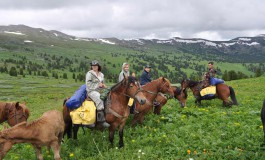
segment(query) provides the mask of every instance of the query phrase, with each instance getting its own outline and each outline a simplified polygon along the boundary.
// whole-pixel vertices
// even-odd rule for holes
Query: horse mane
[[[178,95],[180,95],[182,90],[180,87],[176,87],[176,90],[174,92]],[[184,90],[184,98],[187,98],[188,97],[187,90]]]
[[[193,87],[199,84],[201,82],[197,81],[189,80],[188,86],[189,85],[191,87]]]
[[[26,121],[19,123],[16,125],[10,128],[6,129],[1,132],[0,131],[0,135],[8,135],[9,132],[18,128],[24,127],[23,128],[27,127],[25,128],[29,129],[30,128],[35,128],[39,126],[41,124],[45,122],[45,118],[44,117],[40,117],[40,118],[35,120],[31,122],[26,122]]]
[[[111,91],[115,91],[125,80],[125,77],[124,79],[116,84],[110,88]],[[136,78],[132,76],[128,76],[128,83],[126,87],[128,88],[131,82],[132,83],[136,81]]]

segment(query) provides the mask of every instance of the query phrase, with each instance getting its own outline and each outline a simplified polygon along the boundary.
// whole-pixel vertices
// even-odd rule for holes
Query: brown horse
[[[178,100],[181,107],[185,107],[186,106],[187,92],[186,90],[182,90],[181,88],[173,87],[172,85],[172,88],[174,92],[174,98]],[[168,99],[164,94],[160,93],[159,93],[155,99],[158,103],[159,104],[158,106],[154,106],[154,114],[160,115],[162,107],[167,103]]]
[[[130,77],[125,77],[122,81],[113,86],[110,91],[107,99],[105,102],[105,107],[106,121],[110,124],[109,131],[109,140],[112,146],[113,146],[113,144],[115,131],[119,126],[119,146],[120,148],[124,146],[123,137],[123,131],[127,118],[128,120],[129,113],[129,109],[127,105],[128,105],[129,98],[133,98],[136,99],[142,106],[146,101],[146,100],[142,92],[141,93],[141,88],[140,83],[136,81],[135,77],[129,76]],[[68,133],[68,138],[71,137],[72,120],[71,119],[69,113],[70,113],[68,108],[64,105],[63,109],[65,124],[66,122],[66,133]],[[74,124],[74,139],[77,139],[77,133],[78,129],[75,129],[76,124],[75,126]]]
[[[201,96],[200,93],[200,87],[202,82],[187,80],[188,79],[181,81],[181,86],[184,91],[186,88],[190,88],[192,91],[195,98],[196,98],[195,103],[201,105],[201,100],[208,100],[212,99],[217,98],[221,99],[223,101],[223,105],[226,106],[238,105],[238,103],[235,94],[234,89],[230,86],[225,85],[227,84],[217,84],[216,87],[216,93],[213,97],[207,98]],[[230,96],[232,101],[228,100],[229,96]]]
[[[56,110],[52,110],[44,113],[40,118],[29,123],[25,122],[23,122],[12,127],[8,129],[6,129],[0,132],[0,160],[2,160],[6,154],[11,148],[14,144],[21,143],[31,143],[34,148],[36,153],[39,160],[43,160],[43,157],[41,151],[41,147],[44,146],[48,146],[49,149],[52,148],[54,153],[54,159],[57,160],[61,160],[59,152],[60,152],[60,146],[63,135],[64,128],[64,124],[63,117],[61,112]]]
[[[153,102],[157,96],[159,92],[166,94],[169,94],[171,98],[172,97],[174,96],[174,93],[169,80],[163,77],[161,77],[157,79],[150,82],[143,86],[142,87],[142,91],[144,95],[148,101],[143,105],[137,102],[136,101],[135,113],[132,122],[132,126],[134,127],[137,123],[141,123],[142,125],[144,118],[144,116],[153,109]]]
[[[26,121],[29,116],[29,110],[24,103],[14,102],[0,102],[0,124],[5,121],[11,126],[13,126],[21,122]]]

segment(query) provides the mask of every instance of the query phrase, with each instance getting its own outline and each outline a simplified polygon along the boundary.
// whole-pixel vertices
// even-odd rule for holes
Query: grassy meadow
[[[264,77],[225,82],[234,88],[239,105],[228,108],[222,107],[222,101],[217,99],[209,101],[202,101],[202,106],[199,107],[194,104],[194,98],[189,90],[189,94],[186,108],[180,108],[177,100],[169,100],[162,110],[162,114],[158,115],[150,114],[146,117],[143,125],[134,128],[130,127],[131,117],[128,120],[124,132],[124,137],[125,147],[121,149],[117,149],[118,143],[118,136],[117,131],[115,137],[115,146],[111,148],[108,138],[108,129],[102,132],[95,130],[85,129],[85,135],[81,128],[78,133],[78,141],[65,139],[61,147],[61,156],[63,160],[124,159],[197,159],[246,159],[257,160],[265,158],[265,148],[259,146],[263,143],[263,132],[260,117],[260,112],[265,96],[265,77]],[[29,121],[36,119],[44,112],[53,109],[62,110],[63,99],[72,95],[82,84],[67,80],[38,77],[14,77],[4,74],[0,74],[0,101],[15,101],[26,102],[31,112]],[[34,151],[30,144],[15,144],[6,156],[4,160],[20,160],[37,159]],[[53,160],[53,153],[49,153],[45,147],[43,150],[44,160]]]

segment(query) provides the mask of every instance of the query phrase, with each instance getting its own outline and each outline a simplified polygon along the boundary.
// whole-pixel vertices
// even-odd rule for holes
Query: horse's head
[[[174,98],[178,99],[179,102],[181,107],[185,107],[186,105],[187,95],[188,97],[187,93],[187,89],[175,88],[176,87],[173,88],[174,92]]]
[[[29,110],[24,103],[23,103],[15,102],[17,103],[12,103],[8,105],[6,105],[6,109],[5,107],[6,113],[7,121],[10,126],[13,126],[21,122],[26,121],[27,121],[27,120],[29,116]]]
[[[181,83],[181,87],[183,91],[184,90],[189,87],[189,80],[187,79],[183,79]]]
[[[136,78],[132,76],[127,76],[129,77],[125,77],[122,83],[127,87],[126,92],[126,94],[130,97],[135,99],[142,105],[146,102],[146,98],[145,97],[141,91],[141,87],[139,83],[136,79]]]
[[[164,93],[164,94],[168,94],[171,98],[174,96],[174,92],[171,86],[171,84],[169,80],[163,77],[161,77],[157,80],[160,80],[158,81],[159,85],[159,90],[157,91]]]

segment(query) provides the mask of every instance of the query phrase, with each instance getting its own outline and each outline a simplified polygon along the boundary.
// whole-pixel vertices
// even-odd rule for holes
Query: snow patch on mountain
[[[20,32],[19,31],[15,32],[4,31],[4,33],[10,34],[21,35],[26,35]]]

